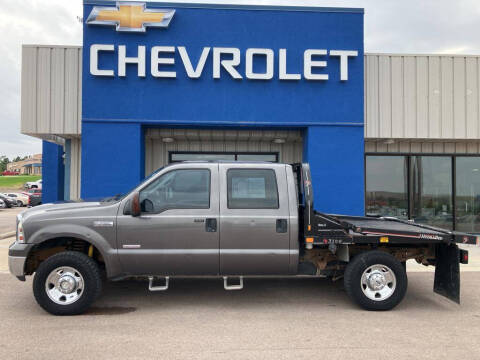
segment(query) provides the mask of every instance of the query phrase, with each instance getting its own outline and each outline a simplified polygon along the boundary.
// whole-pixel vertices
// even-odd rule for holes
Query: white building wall
[[[81,138],[75,138],[71,140],[70,151],[71,151],[70,174],[70,199],[75,200],[80,198],[81,190],[81,181],[80,183],[81,175]]]
[[[480,139],[480,113],[479,109],[480,99],[479,85],[480,81],[480,56],[420,55],[386,55],[366,54],[365,60],[365,139],[387,139],[472,140]]]
[[[81,69],[82,63],[81,59],[82,53],[82,47],[23,45],[22,50],[21,111],[21,133],[31,135],[45,139],[51,139],[51,135],[57,135],[63,137],[77,136],[81,134],[81,81],[82,73]]]

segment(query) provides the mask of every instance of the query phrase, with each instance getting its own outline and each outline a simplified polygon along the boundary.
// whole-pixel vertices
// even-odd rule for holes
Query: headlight
[[[25,243],[25,238],[23,228],[23,223],[21,219],[19,219],[18,218],[17,223],[16,239],[18,243]]]

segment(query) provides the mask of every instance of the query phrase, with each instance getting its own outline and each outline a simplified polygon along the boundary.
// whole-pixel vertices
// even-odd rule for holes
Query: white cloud
[[[351,7],[365,7],[365,48],[367,52],[480,54],[480,28],[478,19],[480,15],[480,2],[476,0],[425,0],[421,1],[413,0],[332,0],[328,1],[312,0],[275,0],[247,0],[235,2],[241,4]],[[77,16],[82,16],[82,0],[2,0],[2,10],[0,14],[0,53],[2,57],[0,64],[0,155],[4,154],[12,156],[34,153],[40,151],[40,141],[20,134],[20,86],[21,44],[30,44],[81,45],[82,26],[77,20]],[[231,1],[217,0],[219,4],[236,3]],[[179,2],[204,2],[196,0],[176,1]]]

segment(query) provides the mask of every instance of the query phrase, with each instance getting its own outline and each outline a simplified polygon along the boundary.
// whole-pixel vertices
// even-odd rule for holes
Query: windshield
[[[113,196],[107,197],[100,200],[100,202],[109,202],[120,201],[132,191],[139,186],[140,186],[145,183],[159,172],[165,168],[166,167],[160,167],[160,168],[156,170],[149,175],[139,184],[137,184],[128,191],[122,194],[117,194]]]

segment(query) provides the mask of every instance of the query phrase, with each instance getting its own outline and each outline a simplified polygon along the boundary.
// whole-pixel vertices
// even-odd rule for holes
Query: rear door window
[[[227,173],[227,205],[229,209],[279,209],[278,191],[276,177],[274,170],[268,169],[230,169]]]

